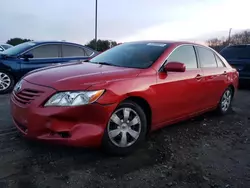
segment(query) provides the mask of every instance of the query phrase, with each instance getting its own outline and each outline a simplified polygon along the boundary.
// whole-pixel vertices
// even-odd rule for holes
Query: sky
[[[202,43],[210,38],[228,36],[229,28],[232,28],[232,34],[241,30],[250,29],[249,14],[250,0],[149,0],[98,0],[98,38],[108,40],[114,40],[118,42],[122,42],[138,40],[187,40]],[[0,0],[0,43],[4,43],[9,39],[15,37],[28,38],[34,40],[64,40],[84,44],[94,38],[95,14],[95,0]]]

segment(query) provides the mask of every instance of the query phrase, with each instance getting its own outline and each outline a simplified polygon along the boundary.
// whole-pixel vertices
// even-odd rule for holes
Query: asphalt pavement
[[[132,155],[125,157],[117,157],[107,156],[99,151],[91,149],[75,148],[56,146],[52,146],[47,144],[35,143],[28,141],[20,135],[12,124],[9,111],[9,95],[0,96],[0,188],[10,187],[17,188],[69,188],[75,188],[82,187],[87,188],[102,187],[106,187],[110,188],[114,187],[143,188],[151,187],[164,188],[168,187],[183,188],[189,187],[193,188],[200,187],[204,188],[215,187],[250,188],[250,89],[239,90],[233,103],[233,108],[231,112],[225,116],[218,116],[213,113],[207,113],[194,119],[173,125],[157,131],[150,135],[147,141],[142,147]]]

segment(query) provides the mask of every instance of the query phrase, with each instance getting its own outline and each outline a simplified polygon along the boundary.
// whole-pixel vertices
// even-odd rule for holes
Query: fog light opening
[[[69,132],[65,131],[61,132],[56,133],[58,134],[63,138],[69,138],[71,136]]]

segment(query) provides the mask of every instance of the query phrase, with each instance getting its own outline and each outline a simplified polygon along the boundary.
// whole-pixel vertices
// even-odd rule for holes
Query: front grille
[[[13,92],[14,99],[20,103],[23,104],[30,104],[35,98],[40,96],[43,92],[41,91],[36,90],[32,89],[24,89],[18,93]]]

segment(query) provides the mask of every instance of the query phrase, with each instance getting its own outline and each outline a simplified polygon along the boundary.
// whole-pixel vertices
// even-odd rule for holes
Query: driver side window
[[[196,56],[194,49],[194,47],[190,45],[183,45],[185,46],[181,46],[174,50],[167,60],[167,62],[177,62],[184,63],[186,65],[186,69],[194,69],[198,68],[198,66]]]
[[[4,51],[4,50],[0,45],[0,52]]]

